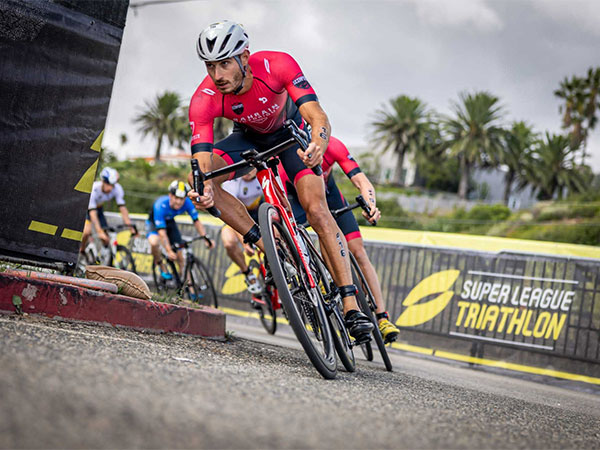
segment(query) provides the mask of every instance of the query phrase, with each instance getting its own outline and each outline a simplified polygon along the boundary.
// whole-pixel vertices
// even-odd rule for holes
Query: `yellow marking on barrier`
[[[428,355],[433,355],[434,351],[433,349],[418,346],[414,346],[409,344],[404,344],[395,342],[390,344],[392,348],[396,348],[397,349],[414,353],[416,353]]]
[[[101,146],[103,138],[104,132],[104,130],[102,130],[102,131],[96,139],[90,148],[95,151],[100,152],[101,150]]]
[[[92,188],[95,176],[98,166],[98,158],[84,174],[74,188],[76,190],[85,193],[91,193]]]
[[[566,372],[512,363],[504,361],[499,361],[473,357],[444,351],[434,350],[434,356],[442,358],[487,366],[500,368],[515,371],[548,376],[593,384],[600,384],[600,378],[593,377]]]
[[[258,313],[238,310],[233,308],[225,307],[221,307],[217,308],[228,314],[236,316],[248,318],[252,318],[260,320],[260,317]],[[277,317],[276,319],[277,323],[288,324],[290,323],[284,318],[282,317]]]
[[[32,220],[28,228],[29,230],[42,233],[51,235],[55,235],[56,232],[58,228],[58,226]]]
[[[62,231],[61,237],[64,238],[74,240],[80,242],[81,242],[82,237],[82,233],[83,232],[66,228]]]
[[[568,256],[592,258],[600,258],[600,248],[595,246],[517,239],[488,236],[482,236],[452,233],[418,231],[384,228],[360,227],[364,240],[403,244],[408,244],[451,248],[468,249],[489,252],[514,251],[550,255]]]

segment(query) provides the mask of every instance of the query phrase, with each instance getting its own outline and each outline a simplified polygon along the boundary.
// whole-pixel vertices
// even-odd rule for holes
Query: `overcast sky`
[[[451,101],[457,100],[460,91],[486,90],[499,97],[507,112],[505,121],[526,120],[538,131],[560,132],[559,100],[552,94],[563,78],[575,74],[584,76],[588,68],[600,66],[600,0],[321,0],[267,1],[201,0],[166,5],[146,6],[128,14],[103,144],[120,157],[154,155],[155,143],[150,137],[142,141],[132,119],[146,101],[167,90],[176,91],[187,101],[206,74],[204,66],[195,53],[195,41],[200,31],[210,23],[226,19],[242,23],[250,38],[250,51],[277,50],[288,52],[297,60],[316,91],[332,125],[333,133],[351,147],[369,145],[370,124],[377,109],[394,97],[403,94],[418,98],[440,113],[448,113]],[[600,129],[596,129],[589,143],[590,161],[595,172],[600,172]],[[126,132],[129,142],[121,147],[119,136]],[[143,0],[129,0],[133,5]]]

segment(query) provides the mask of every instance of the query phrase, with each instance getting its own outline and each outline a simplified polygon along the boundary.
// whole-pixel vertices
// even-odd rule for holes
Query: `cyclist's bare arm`
[[[362,214],[371,223],[378,221],[381,216],[381,212],[376,206],[376,194],[373,186],[364,173],[360,172],[351,177],[351,181],[356,188],[358,189],[370,208],[371,210],[371,217],[363,209]]]
[[[327,148],[331,131],[331,127],[327,116],[325,112],[317,101],[311,101],[303,104],[299,107],[299,111],[302,116],[311,126],[311,143],[306,151],[298,150],[298,154],[306,166],[310,168],[314,167],[322,162],[322,158]]]
[[[172,260],[176,260],[177,258],[177,254],[172,250],[171,245],[166,231],[167,230],[162,228],[157,230],[157,234],[158,234],[161,246],[164,248],[167,253],[169,259]]]
[[[197,220],[193,222],[196,230],[200,236],[206,237],[206,230],[204,226],[200,220]],[[205,240],[206,246],[209,248],[213,248],[214,244],[209,240]]]
[[[132,226],[131,219],[130,219],[128,210],[126,206],[124,205],[120,205],[119,208],[120,213],[122,217],[123,221],[125,225]]]
[[[90,209],[89,212],[90,220],[94,227],[97,233],[99,239],[100,239],[105,243],[103,244],[108,244],[109,240],[108,236],[104,230],[103,230],[98,217],[98,213],[96,209]]]

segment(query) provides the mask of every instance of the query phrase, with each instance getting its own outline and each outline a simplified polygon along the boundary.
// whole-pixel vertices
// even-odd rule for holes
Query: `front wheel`
[[[177,271],[174,262],[169,260],[165,257],[162,257],[160,264],[153,264],[153,278],[156,291],[163,295],[172,293],[173,294],[177,291],[179,284],[178,280],[179,280]]]
[[[259,209],[259,223],[264,244],[266,257],[270,269],[283,307],[291,327],[313,365],[322,376],[327,379],[335,379],[337,372],[337,364],[334,345],[319,287],[311,288],[308,282],[308,275],[305,270],[301,257],[290,232],[276,208],[265,202]]]
[[[129,249],[121,245],[117,245],[116,252],[114,257],[112,261],[113,266],[119,269],[126,270],[131,272],[136,273],[135,262]]]
[[[308,234],[304,228],[300,226],[299,233],[305,244],[310,256],[310,264],[317,276],[315,281],[318,281],[318,286],[326,303],[326,309],[336,351],[341,362],[345,369],[349,372],[354,372],[356,369],[356,362],[352,346],[351,340],[344,322],[341,310],[341,299],[337,293],[337,289],[334,284],[333,279],[324,262],[312,243]]]
[[[194,260],[190,265],[188,277],[185,287],[183,290],[183,295],[190,300],[206,306],[211,306],[218,309],[218,298],[215,291],[212,279],[208,270],[200,260]]]

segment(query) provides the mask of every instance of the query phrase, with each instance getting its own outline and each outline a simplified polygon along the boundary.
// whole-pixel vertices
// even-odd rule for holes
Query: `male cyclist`
[[[241,152],[253,148],[264,150],[289,138],[289,133],[283,126],[284,120],[293,119],[300,128],[311,127],[311,142],[306,151],[293,147],[280,154],[280,158],[298,193],[298,197],[310,223],[330,257],[331,272],[342,296],[346,323],[351,335],[359,341],[368,341],[374,324],[359,310],[355,296],[356,288],[352,283],[345,239],[327,208],[323,180],[310,170],[320,164],[330,137],[329,119],[319,104],[316,94],[297,63],[289,54],[265,50],[250,55],[248,36],[239,24],[228,21],[211,24],[200,33],[196,46],[199,57],[205,63],[208,74],[192,96],[190,107],[190,124],[192,128],[191,152],[193,158],[197,159],[203,172],[220,168],[241,160]],[[263,247],[259,229],[241,202],[220,187],[223,178],[206,181],[204,196],[192,191],[190,195],[201,209],[216,205],[222,212],[221,219],[245,237],[243,241]],[[213,145],[213,124],[216,117],[225,117],[234,121],[234,130],[227,138]],[[231,174],[232,179],[243,174]]]
[[[335,182],[332,171],[334,162],[338,164],[367,202],[371,210],[370,216],[363,210],[363,215],[369,222],[374,223],[382,216],[376,205],[375,189],[345,146],[339,139],[331,136],[329,144],[323,158],[322,168],[326,186],[326,196],[329,209],[336,210],[348,205]],[[395,341],[399,333],[398,328],[389,320],[377,274],[367,255],[357,221],[351,211],[348,211],[335,219],[345,236],[350,250],[355,257],[370,287],[376,302],[376,315],[380,331],[386,343]],[[300,223],[306,223],[306,215],[300,204],[296,191],[285,172],[281,172],[282,179],[285,183],[288,195],[296,220]]]
[[[174,180],[169,187],[169,193],[156,199],[150,211],[148,220],[146,222],[147,236],[153,257],[154,264],[160,263],[161,259],[160,245],[164,248],[170,260],[177,261],[180,272],[184,266],[184,254],[182,248],[174,252],[171,246],[182,242],[182,238],[174,218],[178,215],[186,213],[192,218],[194,226],[199,235],[205,238],[205,243],[208,249],[213,248],[213,243],[206,235],[206,231],[198,217],[198,213],[191,200],[186,197],[190,189],[183,181]],[[161,267],[161,276],[165,279],[171,279],[172,275],[168,273],[166,267]]]
[[[261,293],[261,287],[255,274],[251,272],[249,267],[246,263],[244,252],[240,246],[242,244],[246,253],[251,257],[254,253],[252,246],[243,243],[243,236],[228,225],[224,225],[221,230],[221,238],[227,254],[234,263],[238,266],[245,277],[245,281],[249,291],[252,295]],[[263,194],[262,189],[256,177],[256,169],[253,168],[250,172],[238,178],[224,182],[221,187],[227,192],[241,201],[254,221],[258,222],[258,208],[262,200]],[[259,309],[260,305],[252,304]]]
[[[131,227],[133,235],[137,234],[136,230],[133,226],[129,217],[128,210],[125,205],[124,192],[122,186],[118,183],[119,175],[115,169],[107,167],[100,172],[100,181],[95,181],[93,184],[89,202],[88,209],[81,242],[80,251],[83,254],[89,238],[92,233],[92,224],[99,238],[105,246],[109,246],[109,238],[104,229],[108,226],[106,219],[103,213],[103,205],[108,202],[114,199],[118,207],[124,223]]]

